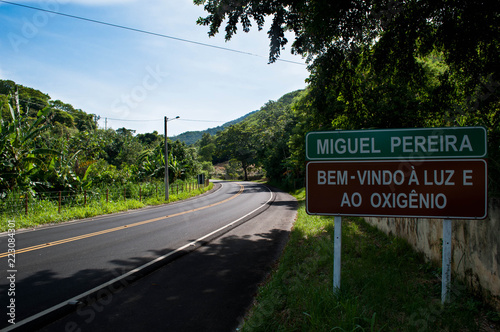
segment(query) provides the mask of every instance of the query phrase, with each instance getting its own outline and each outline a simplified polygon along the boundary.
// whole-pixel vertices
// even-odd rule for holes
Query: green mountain
[[[245,115],[239,118],[223,124],[223,125],[217,127],[211,128],[201,131],[189,131],[176,136],[169,138],[173,141],[179,140],[184,142],[188,145],[193,144],[202,138],[203,134],[208,133],[211,135],[215,135],[219,132],[230,126],[241,122],[251,115],[259,111],[256,110]]]

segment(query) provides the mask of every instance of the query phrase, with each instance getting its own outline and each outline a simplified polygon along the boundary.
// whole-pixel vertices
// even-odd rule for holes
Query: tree
[[[165,172],[164,145],[159,145],[154,148],[148,149],[142,152],[139,158],[139,173],[138,175],[141,180],[146,178],[150,178],[163,179]]]
[[[52,108],[57,110],[62,111],[73,117],[74,121],[74,126],[80,131],[93,131],[97,129],[97,125],[96,120],[99,118],[93,114],[88,114],[80,109],[76,109],[70,104],[65,103],[59,100],[49,101]]]
[[[208,133],[204,133],[202,137],[197,143],[199,150],[198,154],[202,162],[203,161],[210,162],[210,164],[213,160],[213,156],[216,150],[216,148],[213,137]]]
[[[7,121],[0,120],[0,188],[5,189],[11,189],[15,188],[24,189],[31,189],[37,185],[37,179],[43,178],[43,174],[47,167],[47,156],[56,156],[59,152],[49,149],[37,147],[36,140],[42,132],[48,129],[50,125],[49,116],[51,112],[51,108],[45,108],[39,111],[35,120],[30,122],[27,114],[23,115],[16,109],[12,108],[9,104],[11,119]]]
[[[61,110],[56,109],[54,112],[53,122],[56,126],[56,124],[62,125],[68,128],[74,128],[75,124],[74,117],[70,114]]]
[[[117,135],[115,143],[115,148],[117,153],[112,163],[117,166],[124,164],[132,165],[136,163],[141,152],[143,148],[139,141],[133,136],[136,130],[127,129],[123,127],[116,130]]]
[[[292,51],[312,59],[330,52],[347,55],[376,44],[378,53],[391,62],[412,67],[415,55],[428,54],[435,46],[444,51],[448,62],[463,68],[471,66],[482,68],[487,63],[498,68],[498,63],[492,62],[498,58],[498,34],[500,5],[497,1],[437,0],[402,1],[386,0],[359,1],[345,0],[233,0],[194,0],[195,5],[203,5],[209,15],[198,19],[197,24],[209,26],[209,35],[213,36],[217,34],[221,25],[225,22],[226,40],[230,40],[237,31],[240,23],[244,32],[249,32],[254,19],[258,29],[263,29],[266,17],[272,17],[272,23],[268,33],[270,41],[270,62],[276,61],[282,49],[288,42],[284,34],[287,30],[295,33],[295,39],[292,45]],[[469,75],[477,75],[471,71]]]
[[[241,163],[241,167],[243,168],[245,181],[248,181],[248,167],[257,162],[256,161],[257,151],[252,136],[252,130],[244,122],[231,126],[218,134],[216,138],[218,153],[226,158],[226,160],[233,158]]]
[[[152,133],[139,134],[135,137],[140,141],[142,145],[152,147],[154,147],[158,145],[163,141],[164,141],[164,137],[159,135],[157,131],[155,131]]]
[[[169,160],[170,164],[176,173],[171,174],[177,174],[175,179],[180,178],[184,179],[190,177],[195,176],[201,172],[201,164],[198,159],[198,156],[196,148],[192,146],[188,146],[185,142],[178,140],[173,142],[169,141]]]
[[[303,91],[299,90],[284,95],[278,101],[270,101],[263,106],[258,113],[250,117],[245,121],[252,130],[252,139],[255,143],[257,151],[257,158],[265,170],[267,178],[273,181],[278,181],[286,182],[290,178],[296,176],[295,172],[290,162],[291,152],[288,145],[293,129],[297,124],[297,118],[292,110],[292,106],[298,98],[302,95]]]
[[[447,66],[447,72],[442,74],[443,81],[453,82],[463,92],[462,99],[456,100],[455,106],[463,106],[451,116],[460,117],[464,112],[479,111],[483,116],[483,121],[491,121],[487,118],[499,108],[500,92],[500,3],[494,0],[480,1],[458,0],[415,0],[405,1],[383,0],[362,1],[342,0],[194,0],[195,4],[202,5],[209,15],[198,19],[198,24],[209,26],[209,36],[215,36],[225,22],[225,38],[229,41],[237,31],[240,23],[244,32],[249,32],[254,20],[258,29],[262,29],[267,18],[272,18],[272,23],[268,33],[270,41],[269,62],[277,61],[281,51],[288,42],[284,32],[291,31],[296,34],[290,50],[307,58],[311,74],[310,81],[313,88],[315,106],[321,112],[329,112],[326,106],[332,104],[328,94],[323,93],[339,82],[344,88],[341,97],[353,107],[359,100],[359,90],[353,90],[349,85],[365,78],[359,76],[361,66],[370,71],[371,75],[381,76],[383,80],[394,82],[393,88],[402,83],[413,93],[421,87],[426,75],[424,64],[418,60],[439,52]],[[364,109],[354,107],[354,111],[364,113]]]

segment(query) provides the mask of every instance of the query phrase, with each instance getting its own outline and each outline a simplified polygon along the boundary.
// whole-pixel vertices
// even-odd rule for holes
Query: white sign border
[[[430,159],[434,160],[439,159],[451,159],[455,160],[462,159],[466,159],[462,156],[452,157],[448,157],[440,155],[432,156],[426,155],[420,156],[416,155],[409,158],[402,156],[376,157],[378,156],[370,157],[356,157],[320,158],[322,157],[314,158],[309,158],[308,139],[309,135],[316,134],[330,134],[339,135],[343,133],[359,133],[380,132],[399,132],[420,130],[421,131],[430,131],[470,129],[480,129],[484,131],[485,147],[485,152],[480,155],[475,155],[467,156],[467,159],[477,159],[486,158],[487,154],[487,132],[485,127],[479,126],[475,126],[473,127],[446,127],[424,128],[414,128],[392,129],[377,129],[355,130],[346,130],[324,131],[312,131],[307,133],[305,139],[305,151],[306,161],[323,161],[362,160],[414,160],[416,159],[421,160]]]
[[[461,159],[453,159],[453,162],[468,161],[479,161],[483,162],[485,169],[485,191],[484,214],[482,217],[467,217],[439,216],[405,215],[388,215],[384,214],[380,215],[370,214],[354,214],[332,213],[311,213],[309,210],[309,183],[308,168],[310,164],[327,163],[354,163],[357,161],[347,160],[331,160],[311,161],[307,162],[306,169],[306,211],[308,215],[341,216],[364,217],[411,218],[441,219],[483,220],[487,218],[488,212],[488,167],[486,159]],[[402,162],[403,160],[364,160],[364,162],[377,163],[398,162]],[[450,161],[449,159],[432,159],[431,162],[445,162]],[[403,162],[422,162],[422,160],[405,160]]]

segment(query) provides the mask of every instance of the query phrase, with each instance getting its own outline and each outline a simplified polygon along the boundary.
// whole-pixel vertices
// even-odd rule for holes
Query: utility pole
[[[169,197],[169,193],[168,174],[168,148],[167,129],[167,123],[168,119],[165,115],[164,120],[164,125],[165,145],[165,173],[164,177],[165,189],[165,200],[168,201]]]
[[[164,124],[165,144],[165,175],[164,179],[165,187],[165,200],[168,201],[169,199],[169,188],[168,169],[169,169],[168,164],[168,149],[167,128],[167,122],[170,120],[165,116],[164,119]],[[173,119],[169,119],[174,120],[179,118],[179,116],[178,116]]]

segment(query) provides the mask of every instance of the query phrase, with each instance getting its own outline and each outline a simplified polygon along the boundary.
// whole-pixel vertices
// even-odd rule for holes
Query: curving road
[[[11,318],[4,314],[0,327],[22,327],[29,329],[54,319],[80,306],[96,300],[94,296],[107,296],[111,292],[125,288],[141,277],[176,259],[232,232],[243,232],[242,237],[252,237],[252,231],[243,227],[249,221],[259,224],[264,216],[284,208],[291,212],[295,209],[293,199],[288,196],[277,199],[282,193],[274,192],[266,186],[244,182],[217,182],[215,191],[197,198],[166,205],[40,228],[16,233],[15,296],[8,296],[10,284],[7,278],[11,274],[7,264],[8,235],[4,234],[0,238],[0,273],[0,304],[4,309],[14,297],[16,305],[15,314],[16,325],[11,326],[7,320]],[[295,215],[286,216],[290,227]],[[94,325],[100,323],[92,316]],[[179,271],[176,275],[190,272]],[[126,298],[134,297],[127,293]],[[101,319],[108,317],[101,314]],[[280,218],[272,217],[276,221]]]

